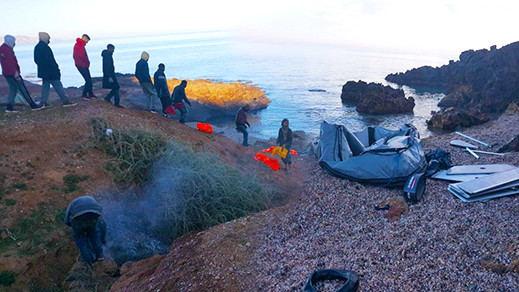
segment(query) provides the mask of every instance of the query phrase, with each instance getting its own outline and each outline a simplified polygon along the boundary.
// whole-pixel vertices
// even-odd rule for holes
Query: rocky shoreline
[[[425,66],[409,70],[404,73],[388,74],[386,80],[400,85],[437,87],[446,93],[446,97],[437,105],[443,109],[439,112],[434,113],[429,124],[431,128],[443,130],[453,130],[459,126],[467,127],[480,124],[488,121],[487,114],[499,114],[505,111],[510,103],[519,101],[519,51],[519,42],[515,42],[498,49],[494,45],[489,49],[463,51],[460,55],[458,61],[451,60],[448,65],[437,67]]]

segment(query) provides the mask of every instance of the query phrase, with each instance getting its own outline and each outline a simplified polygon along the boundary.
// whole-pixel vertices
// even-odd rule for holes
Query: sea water
[[[262,88],[271,101],[267,109],[259,111],[250,133],[263,138],[276,137],[282,118],[289,118],[292,130],[299,130],[318,135],[320,122],[342,123],[354,131],[370,126],[378,125],[391,128],[398,128],[406,122],[415,125],[423,136],[430,135],[425,122],[431,116],[443,94],[436,92],[417,91],[404,85],[405,95],[415,97],[416,103],[413,114],[379,115],[362,115],[357,113],[354,106],[343,104],[340,98],[342,87],[348,80],[386,83],[383,78],[390,73],[401,72],[424,65],[438,66],[447,63],[451,55],[413,53],[334,45],[274,43],[245,40],[237,37],[231,32],[202,32],[168,35],[99,39],[93,38],[86,47],[91,63],[91,76],[102,76],[102,64],[101,51],[110,43],[115,46],[114,60],[117,73],[133,73],[142,51],[150,53],[149,68],[152,76],[160,62],[165,64],[167,78],[190,79],[200,78],[227,81],[247,80]],[[61,70],[63,86],[81,86],[84,82],[74,65],[72,52],[75,41],[55,41],[50,44]],[[15,50],[24,76],[29,76],[29,80],[36,81],[36,66],[33,60],[34,44],[16,45]]]

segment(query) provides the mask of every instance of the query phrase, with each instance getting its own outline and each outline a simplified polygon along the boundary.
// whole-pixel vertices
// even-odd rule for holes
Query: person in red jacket
[[[19,112],[14,109],[14,102],[17,92],[20,91],[20,92],[30,104],[33,110],[38,110],[44,107],[35,104],[29,94],[27,90],[23,84],[23,81],[20,75],[21,71],[16,57],[13,50],[15,45],[15,37],[10,35],[5,35],[4,39],[4,43],[0,48],[0,62],[2,69],[2,73],[8,84],[10,89],[8,97],[8,102],[6,108],[6,113],[14,113]]]
[[[93,92],[92,85],[92,79],[89,70],[90,62],[85,48],[86,44],[90,41],[90,37],[86,34],[82,34],[82,38],[77,38],[73,50],[73,56],[75,63],[75,65],[85,81],[85,86],[84,84],[83,92],[81,98],[88,100],[96,97]]]

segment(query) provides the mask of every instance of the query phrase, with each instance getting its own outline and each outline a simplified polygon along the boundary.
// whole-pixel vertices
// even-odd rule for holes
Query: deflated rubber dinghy
[[[417,130],[411,125],[405,125],[398,130],[391,130],[380,127],[369,127],[359,132],[351,132],[343,125],[329,124],[324,121],[321,125],[318,152],[319,164],[325,171],[334,176],[364,183],[387,186],[396,186],[403,185],[412,174],[425,171],[427,165],[422,144],[421,144]]]

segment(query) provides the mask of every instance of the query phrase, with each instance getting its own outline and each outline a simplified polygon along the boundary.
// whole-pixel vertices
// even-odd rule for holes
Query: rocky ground
[[[402,189],[386,189],[343,180],[328,176],[315,164],[308,171],[299,197],[285,206],[215,227],[202,233],[187,236],[172,244],[169,255],[132,264],[113,287],[111,291],[204,291],[300,291],[313,270],[325,268],[351,269],[361,275],[360,291],[515,291],[519,285],[519,245],[517,215],[519,208],[519,197],[508,197],[486,202],[463,203],[447,191],[448,182],[428,180],[424,198],[392,220],[385,216],[387,211],[375,211],[374,205],[402,195]],[[519,166],[519,153],[508,153],[503,157],[482,155],[479,160],[449,145],[450,140],[457,138],[453,133],[429,138],[423,141],[427,151],[440,147],[451,152],[453,164],[507,163]],[[518,115],[509,116],[469,129],[466,133],[481,140],[502,145],[517,134]]]
[[[442,130],[453,130],[460,125],[466,127],[483,123],[489,120],[487,115],[499,114],[505,111],[511,102],[518,103],[519,75],[517,69],[519,62],[519,42],[514,42],[498,49],[494,44],[490,49],[468,50],[461,53],[457,61],[451,60],[448,64],[438,67],[425,66],[409,70],[404,73],[388,74],[386,80],[400,85],[433,87],[442,90],[446,95],[438,105],[442,110],[434,113],[428,125],[432,128]]]

